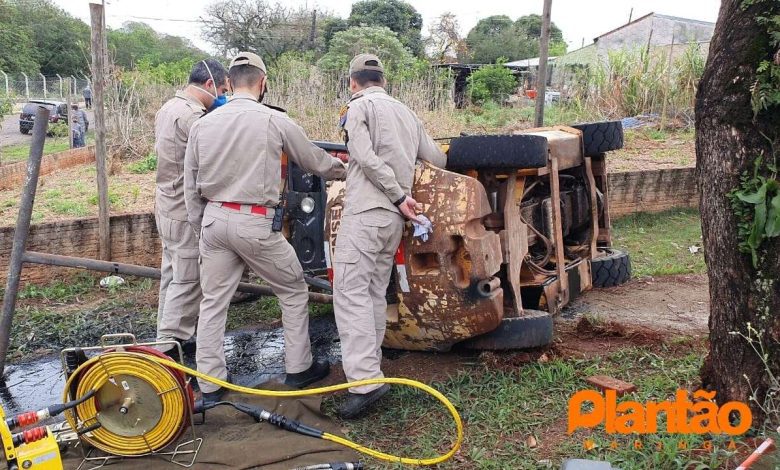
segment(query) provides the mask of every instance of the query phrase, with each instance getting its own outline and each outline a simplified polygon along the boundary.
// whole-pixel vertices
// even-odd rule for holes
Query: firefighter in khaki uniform
[[[341,120],[349,153],[349,158],[343,214],[334,252],[334,310],[341,342],[343,366],[348,382],[383,377],[380,367],[382,355],[381,349],[386,327],[386,293],[395,254],[401,239],[405,217],[416,221],[417,202],[410,196],[416,160],[421,159],[440,167],[446,165],[446,156],[426,132],[417,116],[408,107],[386,94],[383,64],[374,54],[360,54],[350,62],[350,89],[353,95]],[[389,390],[389,384],[353,387],[339,410],[340,417],[351,418],[363,412]]]
[[[198,240],[188,221],[184,198],[184,156],[192,125],[210,109],[224,104],[227,87],[227,70],[216,60],[209,59],[196,63],[191,70],[188,86],[181,90],[158,111],[155,121],[155,149],[158,161],[156,182],[155,209],[157,228],[162,240],[162,255],[157,327],[157,340],[162,341],[176,340],[181,343],[191,339],[195,332],[201,298],[198,259]],[[166,352],[170,354],[178,353],[178,348]]]
[[[327,376],[329,369],[328,361],[313,360],[308,329],[308,291],[301,266],[292,247],[280,232],[271,231],[274,208],[280,202],[281,176],[281,156],[283,152],[294,162],[308,171],[329,179],[344,179],[345,165],[311,143],[301,128],[283,113],[260,104],[265,90],[266,68],[261,58],[253,53],[241,52],[232,61],[228,72],[234,96],[229,103],[201,119],[193,126],[185,157],[185,198],[190,223],[200,231],[201,283],[203,294],[197,331],[197,363],[199,371],[224,380],[227,376],[223,343],[228,305],[247,264],[272,288],[281,305],[285,345],[286,384],[301,388]],[[199,381],[205,401],[218,400],[225,390],[208,382]]]

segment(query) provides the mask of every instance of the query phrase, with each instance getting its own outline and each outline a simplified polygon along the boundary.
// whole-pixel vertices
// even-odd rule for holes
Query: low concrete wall
[[[697,208],[699,203],[699,195],[694,172],[694,168],[679,168],[648,171],[615,173],[609,174],[609,204],[610,214],[612,218],[640,212],[659,212],[675,208]]]
[[[46,175],[58,170],[88,163],[95,161],[95,151],[94,146],[90,146],[65,151],[53,154],[43,156],[40,171],[41,176]],[[24,161],[0,166],[0,190],[11,189],[21,186],[25,180],[26,174],[27,160]]]
[[[27,250],[61,255],[91,258],[97,259],[99,253],[98,226],[98,218],[89,218],[33,225],[28,239]],[[153,214],[148,213],[111,216],[111,244],[113,261],[149,266],[159,267],[161,252],[161,248]],[[53,279],[63,278],[74,271],[70,268],[63,268],[29,264],[25,264],[22,273],[22,282],[47,282]],[[3,286],[7,277],[9,257],[13,241],[14,227],[2,227],[0,231],[0,280]]]
[[[698,194],[692,168],[639,172],[616,173],[609,175],[609,200],[611,215],[615,217],[640,212],[658,212],[674,208],[698,207]],[[113,261],[158,267],[160,262],[161,250],[153,213],[142,213],[115,216],[111,217],[111,233]],[[96,217],[36,225],[32,225],[27,250],[63,255],[98,258],[98,223]],[[26,264],[22,273],[23,281],[43,282],[74,272],[68,268],[56,268]],[[9,254],[12,246],[14,227],[0,228],[0,281],[4,285],[7,274]]]

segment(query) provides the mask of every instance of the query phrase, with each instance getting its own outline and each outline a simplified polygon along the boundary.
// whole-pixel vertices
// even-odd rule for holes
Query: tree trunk
[[[755,18],[780,13],[780,1],[760,1],[743,10],[744,0],[723,0],[696,101],[696,129],[697,179],[700,190],[700,205],[705,256],[710,284],[709,352],[701,372],[704,387],[717,391],[718,403],[735,400],[750,403],[754,413],[754,426],[761,426],[765,417],[777,422],[778,414],[763,409],[768,391],[778,386],[775,378],[780,374],[780,254],[780,237],[765,239],[760,247],[758,267],[754,267],[750,255],[739,251],[738,224],[746,222],[735,215],[728,193],[739,186],[741,173],[752,172],[757,155],[764,155],[763,162],[772,161],[772,147],[764,134],[777,142],[780,135],[780,110],[777,105],[754,117],[751,105],[751,87],[756,79],[756,69],[762,60],[771,60],[774,52],[766,26],[759,26]],[[767,355],[766,365],[745,338],[732,332],[747,333],[748,323],[755,328]],[[769,177],[769,171],[764,167],[761,174]],[[757,402],[749,401],[754,394]]]

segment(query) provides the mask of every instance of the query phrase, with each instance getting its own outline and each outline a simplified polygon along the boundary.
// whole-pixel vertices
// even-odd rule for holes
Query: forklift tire
[[[630,259],[628,254],[619,250],[611,249],[603,249],[608,253],[604,256],[591,260],[592,286],[598,288],[613,287],[621,285],[627,282],[631,276],[631,268]]]
[[[553,318],[548,312],[525,309],[523,317],[504,318],[499,326],[493,331],[467,340],[462,343],[466,348],[485,350],[505,350],[534,348],[549,345],[553,339]]]
[[[583,141],[585,156],[591,157],[595,157],[606,152],[623,148],[624,138],[623,129],[621,121],[604,121],[606,122],[580,124],[571,126],[583,132]]]
[[[473,135],[454,138],[451,140],[448,154],[447,169],[456,170],[541,168],[546,166],[548,158],[548,145],[546,137],[533,135]]]

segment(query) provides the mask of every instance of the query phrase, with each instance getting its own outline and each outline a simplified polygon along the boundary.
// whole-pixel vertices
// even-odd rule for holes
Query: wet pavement
[[[270,380],[279,380],[284,378],[284,366],[283,331],[281,327],[274,329],[253,329],[239,330],[228,333],[225,343],[227,363],[234,383],[251,387]],[[31,410],[35,410],[57,403],[61,403],[64,381],[59,355],[51,355],[34,361],[9,365],[6,370],[6,379],[0,382],[0,398],[6,415]],[[310,331],[313,355],[318,358],[327,358],[331,365],[340,362],[340,348],[336,326],[333,317],[318,317],[310,319]]]

